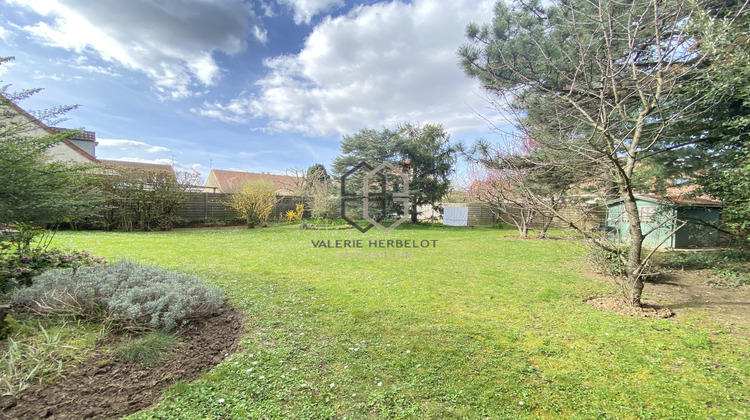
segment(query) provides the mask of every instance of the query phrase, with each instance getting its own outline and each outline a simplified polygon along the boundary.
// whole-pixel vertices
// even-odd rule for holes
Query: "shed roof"
[[[666,203],[690,207],[722,207],[722,204],[718,201],[706,198],[694,197],[687,198],[683,197],[666,197],[654,194],[649,194],[647,195],[635,195],[635,199],[658,203]],[[622,198],[613,200],[606,203],[607,206],[613,205],[622,202]]]

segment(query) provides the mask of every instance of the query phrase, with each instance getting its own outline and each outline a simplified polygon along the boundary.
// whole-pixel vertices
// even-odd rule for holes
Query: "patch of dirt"
[[[750,286],[728,287],[714,287],[704,284],[709,277],[709,272],[700,270],[690,271],[676,271],[663,273],[656,278],[646,282],[643,297],[644,301],[652,306],[646,312],[651,312],[654,307],[667,308],[674,314],[674,318],[679,321],[689,314],[698,312],[709,320],[724,326],[727,332],[750,336]],[[610,304],[590,298],[589,303],[604,310],[635,316],[646,316],[628,313],[629,309],[624,312],[617,309],[618,303]],[[612,280],[600,275],[594,275],[597,281],[613,282]],[[620,297],[608,297],[613,301]]]
[[[99,352],[64,375],[65,379],[56,383],[36,384],[13,396],[0,398],[0,418],[15,419],[109,419],[131,414],[153,405],[161,399],[161,391],[176,381],[190,381],[198,378],[200,374],[209,370],[221,362],[225,354],[234,352],[243,332],[243,313],[236,309],[226,306],[213,317],[191,323],[180,332],[178,342],[168,357],[159,364],[143,370],[140,363],[119,362],[111,353]]]
[[[602,310],[629,316],[637,317],[660,318],[667,318],[671,317],[675,314],[668,308],[657,305],[651,303],[643,302],[641,307],[634,307],[626,303],[622,297],[616,296],[605,296],[601,297],[591,297],[586,300],[587,303]]]
[[[729,332],[750,335],[750,286],[728,287],[717,287],[704,284],[709,277],[708,271],[698,270],[690,271],[675,271],[662,274],[656,279],[646,283],[644,297],[667,306],[673,310],[678,320],[689,312],[701,311],[710,320],[725,326]]]

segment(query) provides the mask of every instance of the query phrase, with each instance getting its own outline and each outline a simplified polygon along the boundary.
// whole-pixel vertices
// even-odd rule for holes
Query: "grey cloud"
[[[215,50],[229,54],[236,54],[246,49],[248,35],[261,43],[266,42],[267,32],[249,4],[239,0],[156,0],[152,1],[142,0],[50,0],[44,3],[27,0],[7,0],[51,18],[23,28],[47,44],[63,48],[85,55],[94,53],[106,61],[117,63],[132,70],[143,72],[154,81],[155,89],[162,97],[177,99],[194,94],[195,86],[212,86],[221,76],[221,69],[213,57]]]

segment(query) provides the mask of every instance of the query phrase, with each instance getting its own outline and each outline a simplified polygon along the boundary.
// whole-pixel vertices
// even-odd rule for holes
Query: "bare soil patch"
[[[647,283],[645,289],[645,296],[649,299],[666,306],[673,310],[678,320],[690,313],[694,313],[698,311],[712,321],[725,326],[728,332],[750,335],[750,286],[728,287],[709,286],[703,283],[710,277],[708,270],[693,270],[689,271],[674,271],[663,274],[653,281]]]
[[[612,312],[635,317],[662,318],[667,318],[671,317],[675,314],[668,308],[651,303],[643,302],[641,307],[634,307],[626,303],[622,297],[616,296],[605,296],[601,297],[592,297],[587,299],[586,302],[593,306],[608,312]]]
[[[221,362],[226,354],[234,352],[244,331],[242,311],[226,306],[213,317],[191,323],[179,332],[179,341],[167,358],[157,365],[145,370],[139,363],[128,363],[117,360],[111,352],[100,351],[65,374],[62,381],[55,383],[36,384],[13,396],[0,398],[0,418],[15,419],[110,419],[134,413],[158,402],[164,389],[177,381],[190,381],[198,378],[200,374],[209,370]]]
[[[619,296],[589,298],[586,302],[604,310],[634,316],[656,316],[660,313],[666,314],[666,310],[670,311],[676,320],[680,321],[690,314],[698,314],[713,322],[724,326],[726,332],[750,336],[750,286],[728,287],[709,286],[704,283],[711,276],[707,270],[668,271],[647,282],[644,289],[643,300],[646,304],[642,313],[623,304]],[[612,282],[612,280],[597,274],[595,280]]]

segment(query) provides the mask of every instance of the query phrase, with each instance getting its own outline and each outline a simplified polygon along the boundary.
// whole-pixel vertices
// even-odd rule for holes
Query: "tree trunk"
[[[627,275],[626,294],[627,302],[632,306],[641,306],[641,298],[644,286],[643,279],[641,275],[643,268],[641,258],[641,253],[643,241],[643,237],[637,205],[633,194],[624,194],[623,199],[624,207],[629,219],[629,231],[630,237],[628,257],[625,269]]]
[[[542,238],[546,238],[546,234],[551,224],[555,217],[551,217],[545,221],[544,222],[542,229],[539,233],[539,237]]]
[[[418,221],[418,216],[417,203],[412,203],[410,211],[411,218],[411,222],[413,223],[417,223]]]
[[[527,214],[525,209],[520,209],[519,216],[520,220],[516,224],[518,228],[520,236],[523,238],[528,238],[528,231],[533,220],[536,212],[531,211]]]

